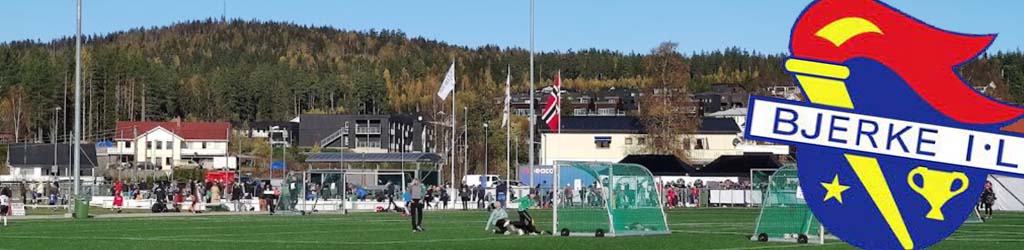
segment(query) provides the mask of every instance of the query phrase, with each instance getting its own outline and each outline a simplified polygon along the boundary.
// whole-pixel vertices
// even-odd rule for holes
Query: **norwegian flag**
[[[550,130],[556,133],[560,132],[560,87],[561,83],[560,72],[558,72],[555,79],[554,84],[554,90],[550,94],[547,101],[546,105],[541,117],[543,121],[547,124]]]

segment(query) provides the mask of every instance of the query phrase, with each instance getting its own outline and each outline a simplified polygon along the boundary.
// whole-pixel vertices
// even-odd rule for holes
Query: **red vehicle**
[[[206,173],[205,182],[218,182],[224,184],[225,186],[229,186],[233,185],[236,180],[236,176],[235,172],[229,171],[210,171]]]

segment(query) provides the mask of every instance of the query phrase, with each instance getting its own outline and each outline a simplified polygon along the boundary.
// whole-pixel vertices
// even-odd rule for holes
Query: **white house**
[[[226,122],[120,122],[116,123],[115,146],[107,152],[110,156],[116,156],[119,162],[132,164],[146,168],[155,168],[168,171],[174,167],[186,166],[211,168],[215,157],[227,156],[230,128],[230,124]]]
[[[562,133],[552,133],[546,129],[541,129],[541,164],[551,165],[556,161],[595,161],[618,162],[627,156],[633,154],[644,154],[644,146],[647,142],[646,135],[639,120],[631,116],[608,117],[583,117],[567,116],[562,118]],[[682,136],[682,145],[686,150],[690,164],[700,165],[709,163],[724,155],[742,155],[748,153],[759,153],[788,154],[788,147],[775,145],[779,149],[774,148],[748,147],[744,145],[740,128],[732,118],[718,118],[704,117],[701,121],[697,131],[693,134]]]
[[[739,140],[735,148],[744,153],[769,153],[779,155],[784,155],[789,154],[790,148],[786,145],[781,145],[759,141],[749,140],[742,138],[743,131],[744,129],[748,110],[745,108],[735,108],[707,114],[706,117],[721,118],[726,118],[733,119],[739,127],[740,131],[740,142]]]

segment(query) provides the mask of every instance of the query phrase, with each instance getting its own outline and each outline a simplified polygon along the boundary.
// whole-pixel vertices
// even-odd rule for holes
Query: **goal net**
[[[553,230],[564,236],[620,236],[670,234],[656,183],[648,170],[641,165],[587,162],[559,162],[555,164],[553,199],[554,203]]]
[[[296,206],[302,198],[304,191],[303,174],[300,172],[293,172],[289,171],[287,175],[285,176],[284,181],[279,187],[280,195],[277,200],[276,212],[284,214],[299,213],[300,211],[296,207]]]
[[[779,169],[769,177],[763,196],[761,212],[758,218],[754,234],[751,239],[759,241],[780,241],[804,243],[812,242],[823,243],[824,229],[816,219],[808,207],[799,188],[799,183],[796,166],[788,165]]]

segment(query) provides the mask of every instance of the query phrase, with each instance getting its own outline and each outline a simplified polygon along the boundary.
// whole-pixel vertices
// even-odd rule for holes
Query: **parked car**
[[[481,176],[485,176],[486,180],[486,183],[492,183],[495,181],[499,180],[499,176],[497,175],[466,175],[463,179],[462,181],[468,185],[472,186],[476,186],[481,184]],[[492,187],[494,186],[490,186],[488,187]]]
[[[517,180],[510,180],[508,184],[512,187],[519,187],[524,185]],[[504,183],[507,181],[503,180],[494,180],[496,181],[492,181],[489,187],[493,187],[497,186],[500,183]]]

